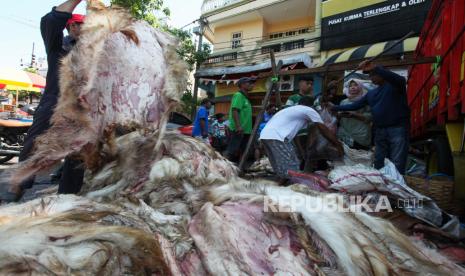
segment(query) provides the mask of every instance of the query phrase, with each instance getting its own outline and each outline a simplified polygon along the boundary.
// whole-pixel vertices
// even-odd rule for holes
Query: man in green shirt
[[[305,96],[312,96],[313,90],[313,78],[308,76],[303,76],[299,78],[299,91],[295,94],[291,95],[286,102],[286,107],[297,105],[301,98]]]
[[[234,94],[231,103],[229,114],[230,141],[226,153],[226,157],[231,161],[238,161],[242,149],[244,149],[252,131],[252,107],[247,95],[253,88],[256,80],[255,78],[243,77],[238,82],[239,91]]]

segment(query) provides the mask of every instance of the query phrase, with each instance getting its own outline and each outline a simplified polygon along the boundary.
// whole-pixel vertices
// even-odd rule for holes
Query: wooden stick
[[[242,173],[244,170],[244,166],[246,161],[252,144],[254,140],[256,134],[258,130],[259,124],[261,123],[265,109],[268,104],[271,97],[272,92],[276,90],[277,86],[277,82],[272,80],[272,84],[266,93],[264,98],[262,104],[259,114],[256,118],[254,126],[249,138],[245,151],[244,151],[239,164],[239,168]],[[273,71],[273,75],[274,77],[278,75],[279,71],[278,67],[276,66],[274,52],[275,51],[271,50],[270,55],[271,64]]]
[[[298,75],[316,73],[334,72],[338,72],[345,71],[349,65],[345,64],[334,64],[327,67],[320,67],[300,69],[279,72],[279,76],[286,75]],[[409,58],[402,60],[389,60],[379,61],[378,64],[387,67],[407,66],[421,64],[427,64],[436,62],[436,57],[421,57],[417,58]],[[266,78],[272,76],[272,72],[258,73],[258,78]]]
[[[271,62],[272,70],[275,74],[273,75],[276,77],[280,70],[283,65],[283,63],[281,59],[278,63],[278,65],[276,65],[275,60],[275,56],[270,54],[270,58]],[[275,92],[275,102],[277,107],[280,108],[282,105],[281,96],[279,87],[277,88]]]

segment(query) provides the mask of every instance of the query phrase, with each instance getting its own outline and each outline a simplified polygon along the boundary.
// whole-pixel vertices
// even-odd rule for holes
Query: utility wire
[[[197,19],[181,27],[180,29],[183,29],[191,25],[200,20],[201,19]]]
[[[0,18],[11,21],[13,21],[22,25],[30,27],[30,28],[39,29],[39,26],[37,25],[35,25],[31,23],[23,21],[19,19],[8,17],[0,15]]]

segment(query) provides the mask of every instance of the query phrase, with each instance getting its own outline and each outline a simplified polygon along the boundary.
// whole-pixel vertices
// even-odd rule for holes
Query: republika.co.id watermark
[[[417,198],[399,199],[397,200],[394,209],[388,197],[384,195],[379,195],[375,196],[371,195],[362,196],[358,195],[336,195],[320,197],[311,197],[304,195],[294,195],[290,196],[264,196],[264,212],[342,212],[363,212],[367,213],[380,212],[392,212],[395,208],[399,209],[420,208],[423,206],[423,201]]]

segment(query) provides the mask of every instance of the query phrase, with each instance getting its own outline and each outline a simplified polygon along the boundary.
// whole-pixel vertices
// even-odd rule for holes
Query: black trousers
[[[59,183],[58,194],[77,194],[80,190],[82,186],[83,182],[84,173],[84,169],[82,161],[66,158],[63,165],[61,177]]]
[[[50,122],[56,102],[55,100],[49,100],[44,97],[41,101],[35,112],[32,126],[29,129],[23,145],[23,149],[18,158],[19,162],[25,161],[31,154],[33,149],[35,139],[47,131],[50,127]],[[62,175],[59,184],[59,193],[77,193],[82,186],[84,170],[79,161],[65,159],[65,162],[63,166]],[[32,187],[34,183],[34,176],[20,184],[23,189],[27,189]]]
[[[240,133],[233,131],[231,131],[230,140],[229,138],[229,143],[226,150],[226,158],[233,162],[238,162],[241,155],[245,149],[250,136],[250,134],[246,134]],[[253,152],[253,148],[252,151],[250,152]]]

